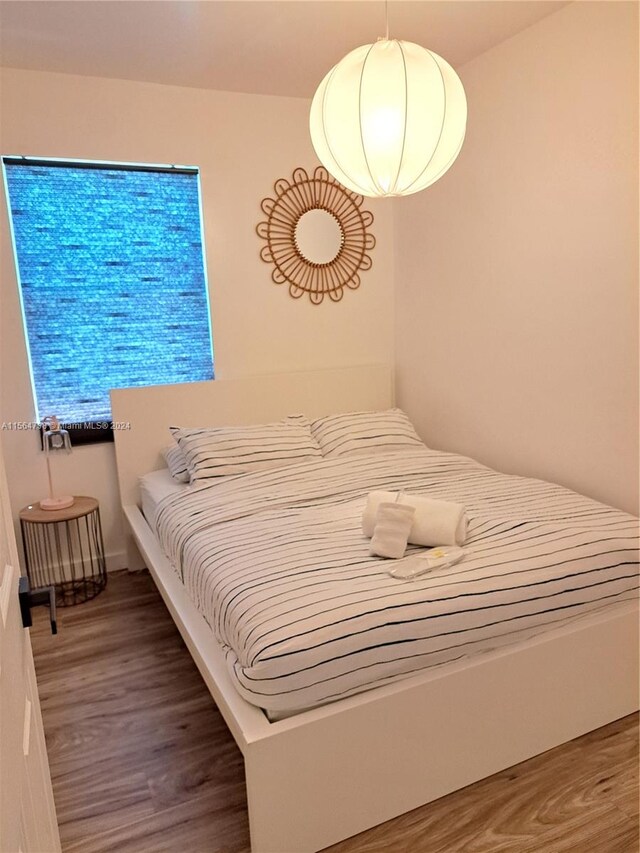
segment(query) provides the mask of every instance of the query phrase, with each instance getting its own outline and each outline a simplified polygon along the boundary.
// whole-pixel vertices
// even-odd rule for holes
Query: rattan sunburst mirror
[[[370,211],[362,210],[363,197],[347,189],[333,179],[323,167],[317,167],[311,176],[302,168],[295,168],[291,181],[281,178],[274,183],[275,198],[264,198],[260,205],[268,220],[258,223],[257,233],[266,243],[260,253],[262,260],[274,266],[271,276],[276,284],[288,284],[289,294],[296,299],[307,293],[313,305],[319,305],[327,294],[335,303],[342,299],[345,287],[356,290],[361,284],[360,273],[371,268],[372,262],[369,252],[375,247],[375,238],[368,230],[374,220]]]

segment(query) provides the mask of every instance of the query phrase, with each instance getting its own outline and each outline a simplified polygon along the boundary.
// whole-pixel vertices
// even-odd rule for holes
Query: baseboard
[[[122,570],[128,567],[128,563],[126,550],[108,553],[105,555],[107,572],[113,572]]]

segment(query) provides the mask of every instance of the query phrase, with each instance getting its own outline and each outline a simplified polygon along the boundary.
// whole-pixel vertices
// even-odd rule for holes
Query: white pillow
[[[164,448],[162,454],[169,470],[173,478],[177,481],[183,483],[188,483],[190,479],[189,473],[187,465],[187,461],[183,452],[177,443],[175,443]]]
[[[322,454],[316,440],[312,436],[308,419],[303,414],[286,418],[280,422],[263,425],[193,429],[172,427],[171,431],[185,457],[191,482],[199,480],[246,473],[288,466],[302,461],[321,458]]]
[[[311,423],[311,430],[321,449],[324,457],[333,457],[411,449],[425,446],[417,434],[407,415],[400,409],[395,408],[384,411],[374,412],[359,412],[327,416]]]

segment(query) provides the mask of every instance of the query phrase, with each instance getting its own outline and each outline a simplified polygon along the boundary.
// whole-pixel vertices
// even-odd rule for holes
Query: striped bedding
[[[161,545],[224,650],[233,680],[244,699],[275,714],[289,713],[372,688],[433,667],[521,641],[580,617],[634,598],[638,587],[638,522],[633,517],[550,483],[497,473],[466,457],[425,449],[410,449],[382,454],[305,462],[289,467],[199,483],[160,502],[155,527]],[[361,517],[367,493],[373,489],[400,490],[463,503],[467,507],[469,531],[464,562],[408,583],[390,578],[387,560],[369,556],[369,542],[361,533]],[[410,545],[407,556],[420,550]]]

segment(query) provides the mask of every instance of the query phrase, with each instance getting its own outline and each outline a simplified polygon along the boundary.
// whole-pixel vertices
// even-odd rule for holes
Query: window
[[[38,419],[54,414],[65,423],[93,425],[111,420],[109,392],[112,388],[206,380],[214,377],[212,343],[203,245],[198,172],[197,168],[143,166],[5,157],[3,161],[29,357]]]

